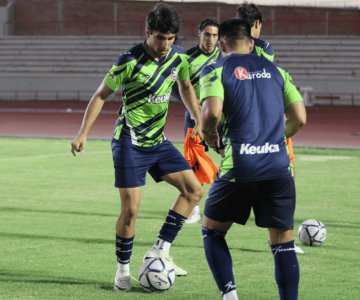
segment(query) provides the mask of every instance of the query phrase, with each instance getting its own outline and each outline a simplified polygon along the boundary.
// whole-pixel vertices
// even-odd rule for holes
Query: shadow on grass
[[[99,289],[110,292],[116,293],[114,290],[113,284],[109,282],[82,279],[65,277],[61,277],[41,274],[40,272],[31,270],[21,270],[15,271],[11,270],[0,270],[0,282],[26,283],[35,284],[46,284],[69,285],[80,285],[99,286]],[[131,290],[132,292],[143,293],[150,294],[145,291],[139,286],[133,286]]]
[[[52,210],[36,209],[32,208],[12,207],[0,207],[1,212],[11,212],[18,213],[16,212],[22,213],[20,212],[29,213],[37,213],[58,214],[63,214],[72,215],[87,216],[108,217],[118,217],[118,215],[116,214],[99,213],[91,212],[74,211],[58,210]]]
[[[61,277],[39,274],[40,273],[28,270],[20,270],[16,272],[14,271],[0,271],[0,281],[9,282],[29,283],[46,284],[74,285],[99,285],[100,287],[105,286],[110,286],[105,282],[90,280],[73,278]]]
[[[102,239],[90,238],[68,237],[63,237],[50,235],[28,234],[18,233],[14,233],[0,232],[0,237],[8,238],[25,239],[51,240],[62,241],[79,242],[83,243],[96,244],[113,244],[116,242],[112,239]],[[153,243],[138,241],[136,243],[137,246],[146,246],[151,247]]]
[[[33,213],[56,214],[74,215],[83,216],[87,216],[106,217],[110,217],[117,218],[119,214],[107,213],[88,212],[80,211],[55,210],[37,209],[33,208],[11,207],[0,207],[0,212],[27,213]],[[165,220],[167,212],[167,210],[159,211],[151,211],[145,210],[140,212],[139,219],[148,219]]]

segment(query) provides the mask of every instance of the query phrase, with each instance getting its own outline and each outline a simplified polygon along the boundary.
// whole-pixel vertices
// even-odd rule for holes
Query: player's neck
[[[150,57],[156,61],[159,61],[163,59],[165,57],[158,54],[148,45],[147,41],[145,41],[144,44],[144,48],[146,52]]]

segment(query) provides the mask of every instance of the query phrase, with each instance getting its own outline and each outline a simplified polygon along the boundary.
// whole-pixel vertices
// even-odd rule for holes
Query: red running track
[[[5,137],[29,137],[64,138],[72,139],[76,134],[81,123],[83,114],[87,104],[86,102],[32,101],[0,101],[0,136]],[[294,146],[309,147],[334,148],[360,149],[360,107],[307,107],[308,119],[307,125],[293,138]],[[90,133],[89,138],[98,139],[110,139],[115,121],[117,117],[117,110],[120,104],[113,102],[106,103],[101,114],[94,125]],[[165,132],[169,140],[176,142],[183,140],[183,126],[184,106],[180,103],[170,103],[168,122]]]

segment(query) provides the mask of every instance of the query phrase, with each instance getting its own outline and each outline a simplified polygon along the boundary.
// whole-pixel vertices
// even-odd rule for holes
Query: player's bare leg
[[[138,215],[141,196],[141,190],[139,186],[135,188],[119,188],[119,192],[121,201],[121,212],[116,224],[116,243],[117,267],[117,271],[115,277],[114,289],[120,291],[128,291],[131,289],[130,260],[135,232],[136,220]]]
[[[162,177],[163,180],[177,188],[180,192],[180,194],[169,211],[165,221],[161,229],[157,240],[151,249],[144,255],[144,260],[153,257],[161,257],[166,258],[169,262],[173,264],[176,276],[183,276],[187,275],[187,271],[177,266],[172,260],[169,254],[171,244],[182,227],[187,217],[191,212],[193,208],[201,199],[204,193],[201,185],[192,170],[186,170],[184,171],[168,174]]]

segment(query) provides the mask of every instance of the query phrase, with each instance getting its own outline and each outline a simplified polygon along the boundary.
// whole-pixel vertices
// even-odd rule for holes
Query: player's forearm
[[[201,118],[202,124],[202,130],[205,136],[213,132],[216,132],[217,130],[217,126],[220,120],[220,118],[211,111],[205,107],[203,107],[202,110]]]
[[[90,130],[97,118],[101,111],[104,104],[104,101],[99,94],[94,94],[88,105],[83,118],[82,124],[79,131],[79,135],[85,135],[87,136]]]
[[[203,103],[202,107],[201,112],[202,132],[205,140],[209,146],[215,148],[219,146],[218,143],[219,143],[218,138],[217,127],[219,123],[221,118],[222,108],[222,101],[217,97],[207,97]]]
[[[305,107],[302,101],[291,104],[288,108],[287,108],[286,114],[287,112],[287,118],[285,124],[284,133],[287,138],[291,137],[298,132],[298,130],[306,124],[306,118],[307,120]]]
[[[284,133],[287,138],[289,138],[293,136],[298,130],[306,124],[307,119],[305,107],[303,101],[299,101],[289,105],[289,106],[286,111],[287,117],[287,119],[285,123]]]
[[[186,107],[190,113],[193,120],[195,120],[198,125],[200,122],[201,115],[200,110],[200,106],[198,100],[197,100],[195,92],[191,84],[190,86],[181,87],[180,90],[181,97]]]

